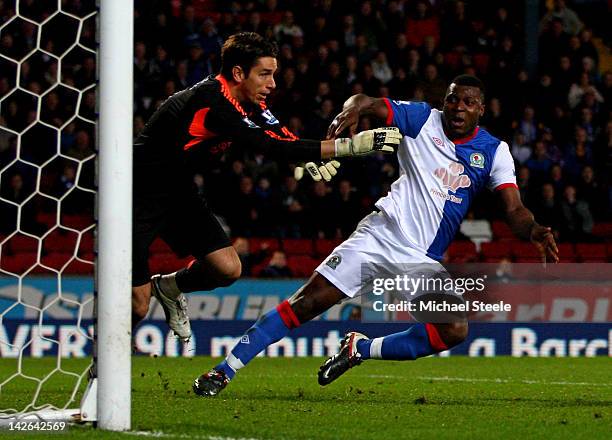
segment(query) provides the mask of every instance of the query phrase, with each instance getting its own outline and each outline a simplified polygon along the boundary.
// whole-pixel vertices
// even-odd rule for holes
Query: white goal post
[[[0,366],[0,429],[12,421],[95,422],[100,429],[122,431],[131,429],[131,304],[133,57],[134,2],[123,0],[94,0],[74,3],[57,0],[43,3],[15,0],[0,6],[0,24],[0,81],[5,81],[0,90],[0,214],[9,212],[14,226],[12,231],[0,230]],[[67,222],[64,208],[75,194],[96,195],[95,212],[88,213],[98,221],[78,225]],[[73,154],[64,147],[64,136],[75,137],[75,126],[96,139],[97,153]],[[70,291],[71,273],[89,273],[94,268],[93,298],[89,293],[75,294]],[[63,365],[62,358],[83,355],[92,342],[94,360],[84,371],[72,371]],[[57,193],[48,192],[48,184],[62,167],[74,168],[74,181]],[[22,175],[31,182],[24,197],[11,199],[5,191],[15,175]],[[46,399],[45,388],[60,376],[71,383],[65,396]],[[36,229],[24,225],[34,206],[54,206],[46,213],[47,224],[37,221],[41,212],[34,212]],[[70,114],[57,113],[50,119],[48,108],[65,98],[70,101]],[[54,290],[42,293],[31,287],[41,279],[41,273]],[[86,58],[98,70],[81,81]],[[39,375],[33,374],[38,358],[43,357]],[[69,324],[53,325],[53,319],[72,320]],[[89,382],[83,397],[78,394],[89,377]],[[15,397],[16,390],[25,396]],[[54,40],[48,34],[60,35]],[[76,265],[81,272],[69,268]]]
[[[100,37],[99,60],[99,148],[98,237],[97,324],[98,424],[100,428],[112,430],[130,430],[131,412],[131,312],[132,204],[133,58],[133,2],[124,0],[100,0],[99,33]]]

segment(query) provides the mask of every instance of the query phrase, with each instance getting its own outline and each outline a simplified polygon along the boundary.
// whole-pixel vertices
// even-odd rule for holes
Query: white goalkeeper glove
[[[335,157],[363,155],[380,151],[384,153],[393,153],[400,143],[402,136],[397,127],[383,127],[364,131],[350,138],[339,138],[335,140]]]
[[[331,160],[327,162],[323,162],[319,165],[313,162],[309,162],[300,166],[296,166],[294,173],[295,179],[299,181],[303,178],[305,169],[315,182],[322,180],[329,181],[337,174],[337,170],[340,166],[339,162],[335,160]]]

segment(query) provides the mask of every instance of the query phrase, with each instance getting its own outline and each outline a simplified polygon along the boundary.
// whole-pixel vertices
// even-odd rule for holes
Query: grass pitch
[[[241,438],[270,439],[412,439],[539,438],[612,439],[612,358],[499,358],[433,357],[411,362],[367,361],[324,389],[316,383],[316,374],[321,358],[272,359],[258,358],[240,372],[224,392],[216,398],[206,399],[195,396],[191,390],[191,381],[218,361],[210,358],[157,358],[135,357],[133,361],[132,397],[132,432],[123,434],[101,432],[86,426],[72,427],[68,433],[57,434],[58,438],[129,438],[154,436],[158,438],[236,439]],[[31,401],[32,381],[17,380],[2,388],[0,407],[18,406]],[[41,402],[68,395],[74,379],[65,375],[55,375],[43,386]],[[42,377],[55,367],[55,359],[24,360],[24,371],[35,377]],[[15,371],[16,361],[4,359],[0,361],[0,382]],[[88,362],[84,360],[62,360],[62,367],[68,371],[81,371]],[[53,437],[48,433],[19,435]],[[0,431],[0,435],[17,436],[6,431]]]

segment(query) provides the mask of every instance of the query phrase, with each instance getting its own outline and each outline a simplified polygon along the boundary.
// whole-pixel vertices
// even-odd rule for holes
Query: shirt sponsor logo
[[[272,114],[270,110],[266,109],[262,114],[262,116],[266,119],[266,123],[270,125],[274,125],[279,123],[278,119]]]
[[[245,117],[241,120],[250,127],[248,128],[260,128],[259,126],[252,121],[247,117]]]
[[[444,143],[440,138],[436,137],[432,137],[432,139],[437,146],[443,147],[444,145]]]
[[[464,171],[464,167],[461,163],[455,162],[451,162],[446,168],[442,167],[435,170],[434,175],[440,180],[443,190],[446,190],[455,193],[461,188],[466,188],[471,186],[471,180],[468,175],[462,174]],[[463,199],[452,194],[448,194],[441,190],[432,188],[430,191],[433,195],[440,197],[451,202],[461,204]]]

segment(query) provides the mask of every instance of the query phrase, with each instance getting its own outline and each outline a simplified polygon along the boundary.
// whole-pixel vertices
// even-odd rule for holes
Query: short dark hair
[[[235,66],[240,66],[248,77],[250,70],[257,62],[258,58],[265,57],[272,57],[276,58],[278,54],[278,45],[274,42],[265,40],[262,36],[253,32],[241,32],[230,36],[223,45],[221,52],[221,74],[227,79],[232,79],[232,68]]]
[[[480,79],[473,75],[463,74],[454,78],[451,82],[451,84],[455,84],[460,86],[475,87],[479,89],[481,95],[481,99],[484,99],[485,88],[484,84]]]

